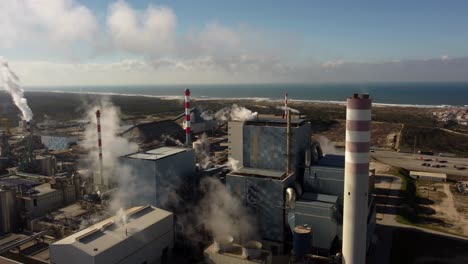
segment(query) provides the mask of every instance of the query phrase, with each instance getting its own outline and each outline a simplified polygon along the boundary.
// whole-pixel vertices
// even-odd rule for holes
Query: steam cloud
[[[126,139],[117,135],[120,127],[120,111],[107,99],[103,99],[96,105],[88,107],[87,119],[91,121],[85,130],[85,140],[80,144],[88,153],[88,159],[92,161],[91,167],[98,171],[99,166],[97,141],[96,114],[97,109],[101,110],[101,126],[102,140],[103,162],[103,170],[104,182],[108,182],[108,186],[118,185],[118,189],[113,192],[109,204],[109,212],[116,215],[116,222],[122,224],[126,222],[126,218],[124,208],[129,207],[136,198],[138,193],[147,193],[149,187],[141,180],[137,181],[136,177],[129,166],[125,166],[118,161],[120,156],[138,151],[138,145],[130,142]]]
[[[198,220],[215,238],[224,237],[230,235],[239,240],[247,240],[255,237],[257,233],[255,220],[241,203],[239,199],[230,192],[218,179],[212,178],[204,178],[200,183],[201,192],[205,194],[197,206]]]
[[[257,112],[253,112],[250,110],[242,106],[238,106],[237,104],[233,104],[232,106],[223,108],[217,112],[213,115],[211,111],[206,111],[202,112],[201,117],[205,119],[206,120],[212,120],[214,119],[220,121],[230,121],[228,120],[237,121],[245,121],[252,120],[258,117],[258,113]]]
[[[208,146],[207,135],[204,133],[197,141],[193,142],[193,147],[196,155],[196,159],[201,168],[206,169],[213,165],[212,159],[211,158],[209,154],[209,150],[207,148]]]
[[[21,87],[19,81],[20,83],[18,76],[10,69],[7,61],[2,57],[0,57],[0,71],[4,85],[4,89],[10,94],[15,104],[21,111],[23,120],[28,121],[32,120],[33,114],[30,108],[27,103],[27,101],[24,97],[24,91]]]
[[[289,107],[282,106],[278,106],[275,108],[280,109],[285,111],[287,110],[291,111],[291,112],[299,114],[300,112],[299,110]]]

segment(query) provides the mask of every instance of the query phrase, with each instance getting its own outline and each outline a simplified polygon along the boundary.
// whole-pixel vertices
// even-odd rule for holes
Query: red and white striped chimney
[[[185,120],[186,124],[185,128],[186,136],[186,146],[189,147],[190,147],[191,143],[191,120],[190,115],[191,117],[190,110],[190,91],[191,90],[187,89],[185,91]]]
[[[101,189],[104,185],[103,164],[102,145],[101,128],[101,124],[100,120],[101,114],[100,110],[97,110],[96,112],[97,124],[98,141],[99,159],[99,163],[100,179]]]
[[[344,196],[343,229],[343,264],[360,264],[366,262],[366,252],[368,201],[369,154],[370,146],[371,115],[372,103],[370,96],[367,94],[354,94],[352,98],[347,98],[346,125],[346,140],[345,163]]]

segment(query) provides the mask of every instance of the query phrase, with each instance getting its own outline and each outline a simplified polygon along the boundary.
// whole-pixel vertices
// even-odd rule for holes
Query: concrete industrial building
[[[345,165],[345,157],[340,155],[323,155],[319,145],[311,141],[311,124],[301,119],[291,120],[290,141],[290,151],[288,155],[287,128],[287,121],[279,119],[256,119],[251,121],[241,122],[229,122],[228,140],[229,156],[239,161],[240,169],[227,174],[226,179],[227,186],[255,216],[259,224],[259,232],[265,247],[271,251],[273,255],[286,253],[288,241],[292,240],[292,229],[299,225],[306,225],[312,228],[313,237],[310,251],[324,255],[333,254],[340,250],[343,237],[343,220]],[[375,223],[375,210],[373,200],[369,198],[367,202],[368,216],[363,222],[371,232]],[[366,180],[370,183],[368,190],[372,190],[373,178],[367,170]],[[287,171],[288,156],[292,169],[288,175]],[[368,235],[363,242],[369,244],[372,236]]]
[[[256,119],[244,122],[236,121],[229,121],[228,127],[229,156],[238,161],[240,166],[263,169],[276,170],[285,170],[287,161],[287,140],[286,131],[287,121],[283,119]],[[305,150],[311,143],[311,124],[302,119],[295,119],[291,121],[291,163],[294,168],[300,168],[304,161],[305,155]]]
[[[443,181],[443,182],[447,181],[447,174],[443,173],[436,173],[417,171],[410,171],[409,176],[414,179],[416,180],[420,179],[422,180],[439,181]]]
[[[58,177],[52,180],[48,177],[22,173],[15,175],[11,175],[0,179],[0,185],[2,189],[0,197],[0,209],[4,214],[2,230],[13,231],[22,221],[29,229],[32,220],[43,216],[52,211],[72,203],[78,199],[79,193],[76,182],[69,178],[65,177]],[[9,222],[5,219],[10,219]]]
[[[243,245],[233,244],[233,243],[228,246],[224,245],[221,250],[215,241],[214,243],[207,248],[204,252],[205,262],[209,264],[272,264],[272,255],[270,251],[264,250],[260,248],[256,249],[246,249]]]
[[[41,135],[41,142],[47,149],[52,150],[61,150],[70,149],[70,147],[78,142],[79,138],[78,136],[62,135]]]
[[[110,218],[89,227],[50,245],[50,260],[52,264],[80,264],[84,263],[105,264],[119,263],[123,264],[144,263],[160,263],[165,261],[169,257],[173,244],[174,233],[173,232],[173,216],[170,212],[150,206],[142,206],[132,208],[126,211],[127,221],[121,224],[120,219]]]
[[[186,187],[192,186],[191,191],[194,191],[193,187],[196,183],[195,172],[195,152],[191,149],[180,147],[161,147],[153,150],[126,155],[120,159],[123,165],[128,165],[138,181],[146,186],[145,191],[135,195],[135,200],[132,204],[140,204],[144,203],[153,205],[157,207],[172,211],[170,198],[172,193],[176,193],[182,198],[191,198],[191,194],[183,190],[190,189]]]

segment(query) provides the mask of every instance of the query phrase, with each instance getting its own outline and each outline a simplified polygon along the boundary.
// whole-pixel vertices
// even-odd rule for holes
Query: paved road
[[[415,155],[407,153],[401,153],[393,151],[381,150],[376,150],[375,152],[371,152],[371,157],[372,157],[382,163],[397,167],[405,168],[409,170],[423,171],[430,172],[440,173],[444,173],[452,175],[467,176],[468,178],[468,158],[450,158],[434,156],[430,156],[417,154]],[[435,168],[423,166],[421,164],[427,161],[420,160],[420,156],[426,159],[435,159],[444,160],[448,162],[444,164],[448,167],[444,168]],[[467,167],[467,169],[463,170],[457,170],[454,165]],[[442,165],[443,164],[436,161],[432,161],[427,163],[438,164]]]

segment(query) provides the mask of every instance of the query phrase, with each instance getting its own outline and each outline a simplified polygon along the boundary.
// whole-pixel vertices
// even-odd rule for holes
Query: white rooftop
[[[132,154],[126,157],[138,159],[152,160],[156,160],[160,159],[176,154],[186,151],[188,149],[181,147],[161,147],[156,149],[155,149],[144,152]]]
[[[152,206],[141,206],[131,208],[126,211],[127,219],[128,217],[126,225],[116,223],[116,219],[113,217],[100,222],[78,232],[54,243],[53,245],[70,245],[82,251],[91,256],[95,256],[126,240],[141,236],[142,231],[159,222],[168,218],[172,218],[172,213]],[[168,232],[165,227],[161,226],[157,232],[162,234]],[[153,234],[156,238],[159,234]]]

